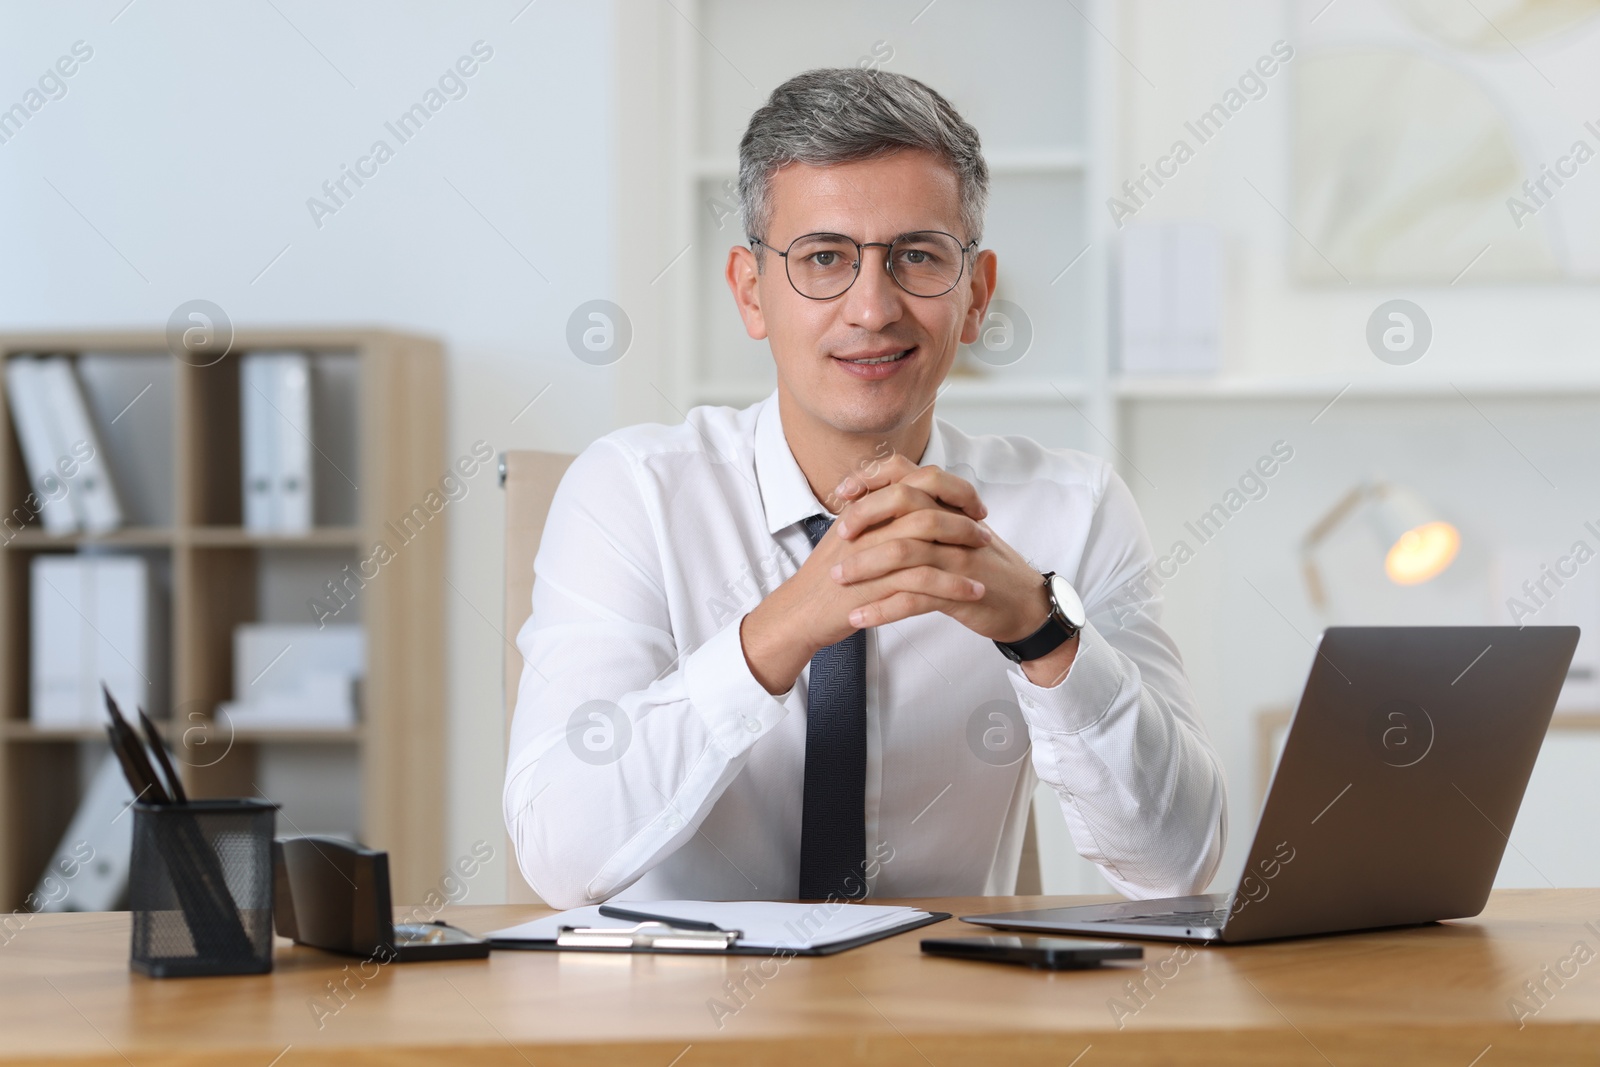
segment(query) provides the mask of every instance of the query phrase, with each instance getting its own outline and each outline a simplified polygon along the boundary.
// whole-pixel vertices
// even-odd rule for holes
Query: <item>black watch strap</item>
[[[1020,641],[1008,643],[995,641],[996,646],[1013,662],[1021,663],[1045,656],[1076,635],[1079,631],[1052,612],[1041,627]]]
[[[1037,630],[1016,642],[993,642],[1011,662],[1022,663],[1045,656],[1078,634],[1081,629],[1063,619],[1056,608],[1052,597],[1052,609],[1046,620]],[[1047,587],[1054,572],[1043,576]]]

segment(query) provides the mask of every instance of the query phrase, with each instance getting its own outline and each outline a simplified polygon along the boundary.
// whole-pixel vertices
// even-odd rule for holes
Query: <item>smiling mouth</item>
[[[861,365],[873,365],[896,362],[909,356],[916,346],[898,352],[882,356],[856,359],[845,359],[838,357],[833,357],[841,361]]]

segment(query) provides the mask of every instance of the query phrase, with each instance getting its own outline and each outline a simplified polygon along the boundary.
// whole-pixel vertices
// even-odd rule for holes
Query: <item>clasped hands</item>
[[[848,502],[799,569],[740,621],[741,645],[754,677],[772,694],[786,693],[815,652],[860,630],[935,611],[942,612],[983,637],[1010,643],[1024,638],[1044,624],[1052,607],[1040,572],[982,522],[988,512],[971,483],[935,466],[919,467],[897,453],[841,483],[836,495]],[[1048,687],[1058,684],[1070,669],[1078,644],[1076,637],[1048,655],[1021,665],[1033,683]]]

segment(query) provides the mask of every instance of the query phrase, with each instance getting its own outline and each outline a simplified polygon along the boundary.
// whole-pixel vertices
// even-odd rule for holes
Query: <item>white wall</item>
[[[1434,320],[1437,351],[1418,367],[1445,375],[1504,372],[1510,364],[1530,372],[1592,368],[1600,331],[1600,303],[1590,285],[1475,286],[1467,280],[1456,286],[1421,286],[1399,291],[1365,286],[1296,286],[1288,271],[1290,245],[1299,238],[1247,182],[1253,183],[1279,210],[1292,215],[1291,126],[1294,67],[1293,61],[1268,82],[1267,96],[1248,105],[1138,213],[1137,220],[1202,219],[1222,227],[1227,240],[1230,291],[1224,319],[1224,369],[1232,375],[1362,374],[1382,370],[1363,343],[1363,325],[1376,304],[1395,295],[1417,300]],[[1307,29],[1300,4],[1282,0],[1125,0],[1116,45],[1156,88],[1125,63],[1120,64],[1118,151],[1111,178],[1118,184],[1167,151],[1188,121],[1212,104],[1276,39],[1298,44]],[[1539,64],[1563,80],[1600,58],[1600,43],[1592,31],[1584,44],[1553,57],[1536,49]],[[1595,118],[1595,102],[1551,90],[1550,107],[1578,116]],[[1347,17],[1342,8],[1371,7],[1378,0],[1340,0],[1319,19],[1319,25]]]
[[[139,2],[109,1],[90,5],[8,5],[0,14],[0,108],[15,102],[77,40],[94,54],[0,152],[0,331],[163,326],[178,303],[199,297],[217,302],[238,325],[377,324],[435,335],[444,341],[448,362],[448,449],[453,458],[482,438],[496,448],[577,449],[613,426],[613,369],[592,368],[574,359],[563,340],[567,315],[582,301],[610,295],[612,5],[562,0],[448,4]],[[448,844],[453,857],[477,838],[500,842],[502,504],[492,471],[485,471],[448,514]],[[383,128],[480,39],[493,49],[458,99],[451,100],[319,229],[305,203],[380,137],[399,145]],[[504,878],[497,870],[480,878],[487,899],[497,899]],[[550,390],[513,424],[518,411],[547,384]]]
[[[1273,480],[1268,497],[1250,505],[1167,586],[1168,618],[1230,779],[1231,841],[1217,886],[1232,886],[1260,807],[1255,720],[1263,708],[1294,706],[1311,659],[1306,637],[1336,623],[1491,623],[1489,571],[1496,546],[1526,545],[1554,560],[1597,509],[1596,398],[1479,399],[1480,412],[1452,396],[1417,402],[1342,400],[1324,417],[1311,421],[1344,382],[1357,378],[1384,381],[1594,377],[1600,340],[1600,302],[1592,286],[1570,284],[1307,287],[1290,278],[1289,253],[1296,234],[1262,197],[1292,217],[1291,167],[1293,61],[1137,214],[1137,220],[1198,219],[1221,228],[1227,253],[1222,359],[1225,376],[1323,376],[1332,386],[1299,402],[1143,403],[1126,410],[1124,450],[1142,474],[1128,474],[1159,551],[1184,534],[1182,524],[1216,501],[1275,440],[1289,440],[1298,456]],[[1128,61],[1119,62],[1117,184],[1168,150],[1184,123],[1211,105],[1277,39],[1301,45],[1304,5],[1275,0],[1125,0],[1118,25],[1107,29]],[[1355,482],[1375,474],[1411,485],[1461,527],[1466,547],[1451,573],[1405,592],[1358,576],[1378,558],[1363,525],[1346,532],[1325,565],[1337,584],[1331,617],[1313,612],[1298,569],[1297,540]],[[1563,884],[1590,884],[1595,873],[1575,874],[1564,856],[1589,850],[1573,827],[1543,818],[1533,801],[1567,786],[1541,777],[1573,761],[1560,753],[1542,763],[1512,843]],[[1377,362],[1364,342],[1365,321],[1378,304],[1393,297],[1415,299],[1432,318],[1434,347],[1414,366],[1392,367]],[[1600,56],[1600,42],[1592,31],[1582,46],[1559,53],[1536,48],[1537,61],[1559,81]],[[1548,884],[1513,851],[1501,873],[1523,886]],[[1375,0],[1338,0],[1321,21],[1353,17]],[[1594,104],[1551,92],[1551,107],[1593,112]]]

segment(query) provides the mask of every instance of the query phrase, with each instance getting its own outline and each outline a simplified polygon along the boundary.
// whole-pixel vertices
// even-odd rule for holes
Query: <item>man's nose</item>
[[[888,249],[881,247],[863,247],[858,277],[844,296],[845,303],[844,314],[848,323],[876,333],[897,320],[903,315],[905,294],[888,270]]]

